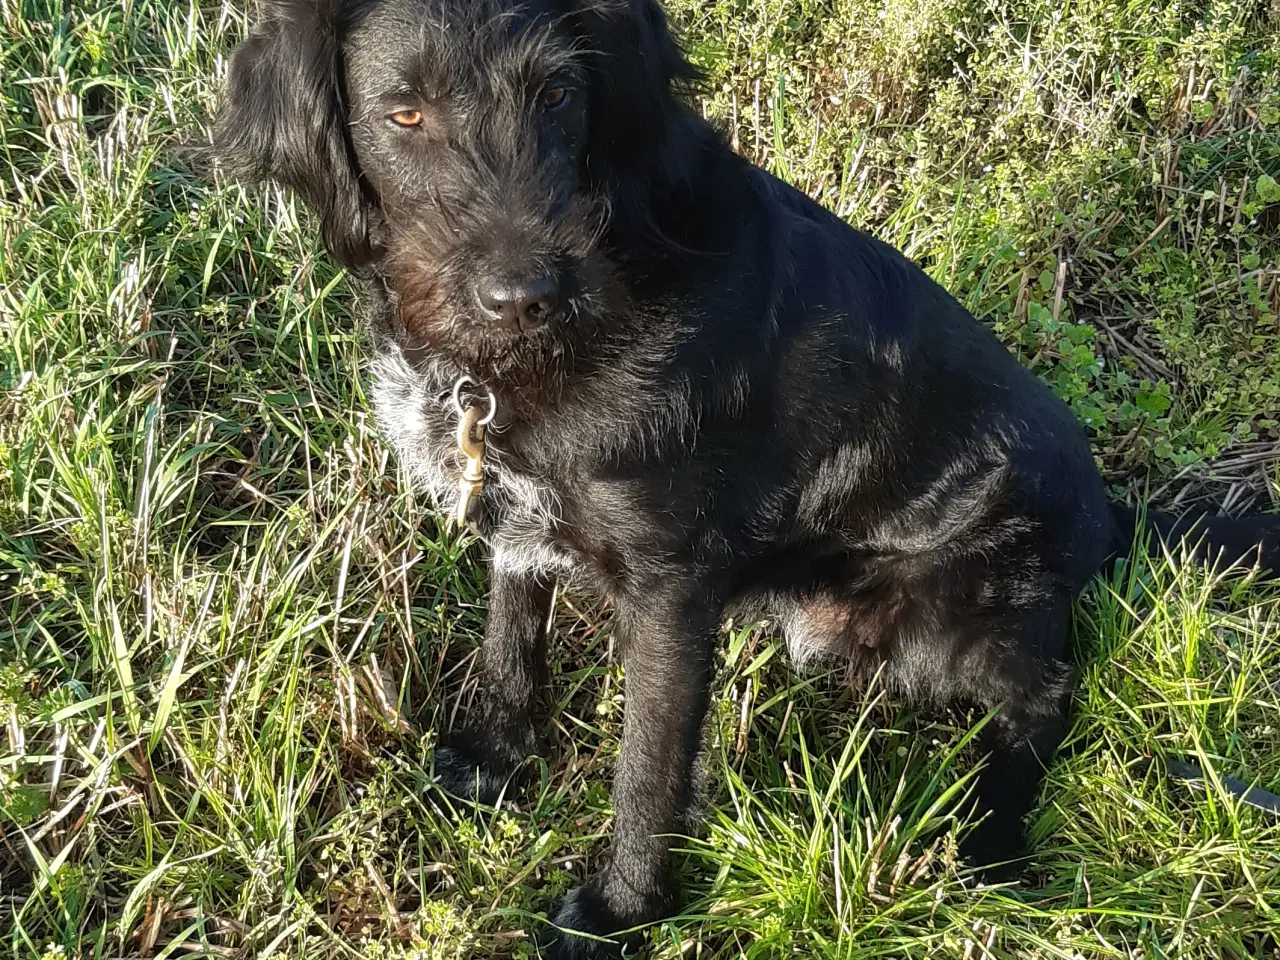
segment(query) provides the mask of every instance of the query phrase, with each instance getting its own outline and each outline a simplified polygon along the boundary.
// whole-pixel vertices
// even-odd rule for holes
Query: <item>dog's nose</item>
[[[552,276],[536,276],[517,279],[503,276],[490,276],[477,283],[476,294],[481,307],[507,329],[526,331],[540,327],[548,321],[557,306],[559,298],[559,284]]]

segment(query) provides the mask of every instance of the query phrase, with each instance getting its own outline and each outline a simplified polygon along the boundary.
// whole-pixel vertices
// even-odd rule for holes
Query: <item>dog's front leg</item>
[[[436,750],[434,764],[442,787],[453,794],[492,804],[520,765],[540,748],[537,737],[539,696],[547,685],[546,635],[555,585],[554,579],[539,573],[507,566],[499,553],[491,566],[489,580],[489,611],[481,654],[482,664],[475,702],[463,729],[448,734]]]
[[[623,737],[613,788],[614,825],[611,845],[603,867],[586,884],[571,891],[561,903],[553,921],[556,927],[614,939],[612,944],[560,932],[553,933],[549,956],[557,958],[617,957],[621,942],[631,946],[640,937],[616,935],[637,925],[660,918],[672,902],[668,872],[672,834],[687,832],[694,766],[707,707],[717,608],[703,597],[680,596],[668,591],[652,591],[644,598],[618,604],[618,636],[623,654],[625,706]]]

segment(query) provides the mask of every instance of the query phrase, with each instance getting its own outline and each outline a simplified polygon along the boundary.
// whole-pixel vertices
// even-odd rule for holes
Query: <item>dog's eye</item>
[[[568,100],[569,92],[565,87],[554,87],[544,91],[541,98],[543,108],[549,110],[554,110],[562,106]]]
[[[423,116],[420,110],[407,109],[394,112],[390,114],[388,119],[394,124],[400,127],[407,128],[421,127],[423,120]]]

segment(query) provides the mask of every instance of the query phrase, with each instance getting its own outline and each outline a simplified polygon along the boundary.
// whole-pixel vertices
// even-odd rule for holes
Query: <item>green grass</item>
[[[180,143],[201,137],[230,45],[246,26],[239,7],[158,0],[94,4],[0,0],[0,894],[0,937],[12,957],[521,957],[540,915],[603,851],[623,695],[606,614],[575,595],[561,601],[555,657],[554,756],[530,794],[462,819],[429,783],[434,734],[465,706],[485,606],[482,568],[407,491],[368,421],[361,352],[343,280],[317,248],[307,216],[279,192],[218,184],[181,162]],[[1266,507],[1280,490],[1280,7],[1264,1],[675,0],[672,12],[709,77],[705,109],[731,129],[741,149],[924,263],[1089,421],[1108,481],[1171,501]],[[1280,590],[1228,581],[1162,561],[1133,563],[1079,604],[1077,721],[1030,824],[1037,855],[1022,887],[991,890],[964,884],[950,831],[975,769],[968,718],[922,717],[839,676],[795,677],[769,631],[737,625],[728,632],[705,773],[703,833],[680,842],[687,908],[652,931],[659,957],[1269,957],[1280,951],[1280,824],[1233,801],[1214,778],[1225,774],[1280,791]],[[1162,758],[1194,759],[1212,773],[1205,792],[1164,777]]]

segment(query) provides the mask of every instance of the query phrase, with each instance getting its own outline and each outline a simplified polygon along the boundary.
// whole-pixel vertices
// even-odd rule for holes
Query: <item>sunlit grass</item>
[[[479,550],[451,542],[402,481],[370,423],[350,294],[291,198],[217,182],[177,148],[200,139],[228,48],[245,28],[239,8],[150,0],[94,6],[0,0],[0,785],[0,932],[11,956],[422,957],[523,956],[544,911],[603,852],[623,699],[607,613],[572,594],[560,602],[555,659],[555,749],[528,792],[464,817],[430,784],[434,734],[466,708],[485,601]],[[1110,482],[1263,508],[1275,494],[1277,283],[1280,267],[1280,25],[1266,4],[1163,5],[772,0],[751,4],[676,2],[673,9],[709,79],[704,109],[730,127],[741,149],[919,260],[1091,421]],[[1076,723],[1029,826],[1036,850],[1022,885],[984,890],[965,878],[954,857],[978,761],[969,739],[981,716],[924,716],[840,675],[795,676],[769,630],[736,624],[727,632],[704,774],[702,832],[678,841],[685,911],[651,931],[658,957],[1264,957],[1280,945],[1280,838],[1274,817],[1237,803],[1217,779],[1225,775],[1280,792],[1280,591],[1159,561],[1132,561],[1078,605]],[[1198,763],[1209,781],[1203,791],[1163,773],[1166,759]]]

